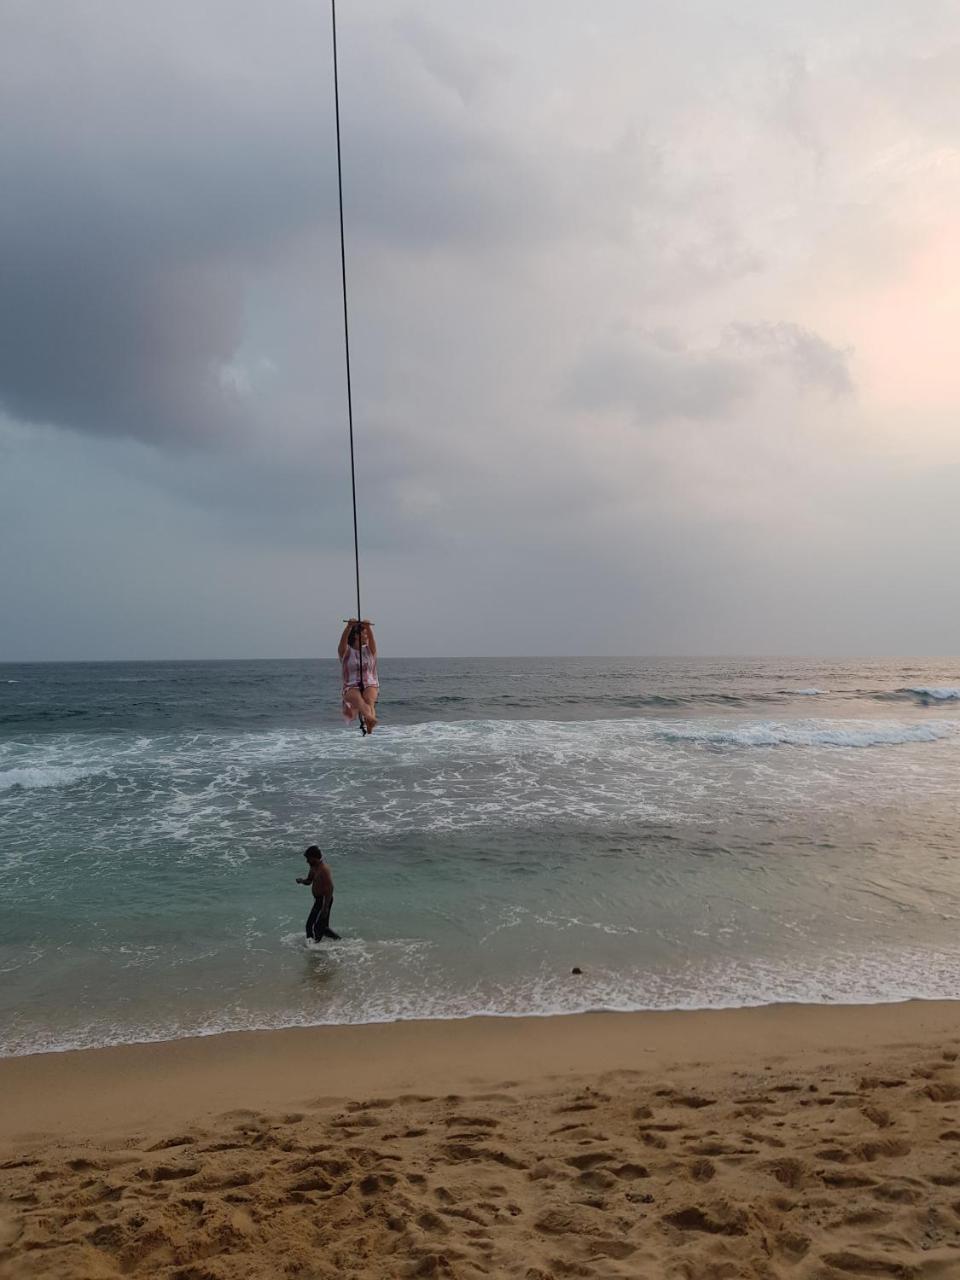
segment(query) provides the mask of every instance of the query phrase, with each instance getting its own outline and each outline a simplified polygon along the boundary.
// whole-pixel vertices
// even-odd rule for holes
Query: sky
[[[560,0],[340,0],[338,12],[345,209],[363,601],[385,655],[608,654],[958,654],[960,623],[955,561],[960,542],[960,114],[960,9],[945,0],[602,0],[591,6]],[[170,0],[150,6],[111,0],[0,1],[0,660],[310,656],[334,651],[342,617],[355,613],[329,9],[323,0]]]

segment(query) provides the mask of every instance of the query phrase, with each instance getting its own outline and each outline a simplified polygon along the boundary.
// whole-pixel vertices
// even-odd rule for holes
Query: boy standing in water
[[[338,941],[340,936],[329,928],[329,921],[333,900],[334,889],[332,876],[328,865],[324,862],[321,850],[316,846],[311,846],[303,853],[311,870],[305,878],[297,878],[297,883],[312,887],[314,903],[306,923],[306,935],[309,940],[320,942],[325,937]]]

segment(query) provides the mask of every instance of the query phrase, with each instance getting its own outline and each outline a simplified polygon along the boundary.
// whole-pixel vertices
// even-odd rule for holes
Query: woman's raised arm
[[[342,660],[346,652],[348,645],[348,639],[350,631],[355,624],[355,620],[351,619],[347,621],[343,631],[338,646],[338,657]]]

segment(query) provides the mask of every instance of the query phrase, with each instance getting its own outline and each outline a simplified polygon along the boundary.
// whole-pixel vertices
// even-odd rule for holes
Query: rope
[[[332,39],[338,186],[340,246],[346,379],[350,456],[357,610],[357,644],[360,694],[364,692],[362,661],[362,619],[360,589],[360,573],[355,456],[350,355],[344,223],[338,68],[336,14],[336,0],[331,0]],[[365,735],[367,731],[361,715],[360,720],[361,733]]]

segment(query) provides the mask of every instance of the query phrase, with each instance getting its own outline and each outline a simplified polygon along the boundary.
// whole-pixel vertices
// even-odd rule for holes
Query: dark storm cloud
[[[240,338],[241,301],[237,283],[228,273],[201,267],[129,265],[116,274],[107,260],[58,261],[53,255],[18,263],[0,262],[0,288],[5,304],[0,326],[0,397],[8,410],[23,421],[46,422],[104,435],[125,435],[149,441],[207,442],[224,436],[240,425],[245,412],[218,380],[217,368],[232,352]]]
[[[275,119],[259,120],[253,105],[222,101],[222,83],[204,83],[203,69],[151,49],[147,31],[140,46],[120,21],[117,44],[107,41],[95,7],[63,6],[55,14],[23,11],[0,47],[0,170],[4,195],[0,210],[0,404],[21,420],[53,423],[99,434],[126,435],[150,441],[209,441],[241,427],[244,413],[218,374],[242,338],[244,256],[263,247],[301,213],[315,179],[292,164]]]
[[[278,255],[302,253],[301,270],[332,286],[330,272],[318,270],[317,255],[335,261],[335,176],[326,14],[297,3],[280,39],[265,8],[214,5],[198,23],[198,44],[159,41],[149,19],[111,7],[63,5],[19,12],[0,47],[0,180],[0,405],[16,418],[164,444],[234,442],[254,427],[254,414],[227,367],[244,340],[247,296]],[[410,57],[396,57],[389,33],[347,28],[342,37],[350,84],[344,94],[348,236],[355,255],[376,244],[413,252],[455,246],[491,247],[557,233],[590,214],[576,188],[560,188],[543,158],[527,155],[504,134],[477,128],[436,79],[464,81],[460,97],[471,92],[478,74],[450,38],[421,19],[397,26]],[[336,306],[330,291],[317,305]]]

